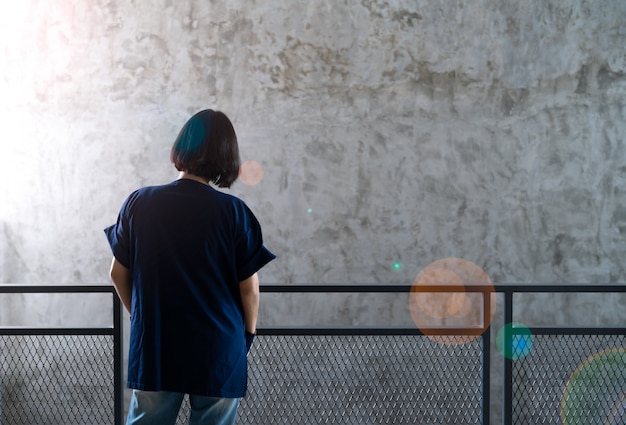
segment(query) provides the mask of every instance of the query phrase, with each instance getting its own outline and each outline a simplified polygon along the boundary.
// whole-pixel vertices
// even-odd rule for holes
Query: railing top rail
[[[112,285],[71,284],[67,285],[61,284],[47,284],[43,285],[39,284],[0,284],[0,293],[110,293],[116,290]]]
[[[616,284],[531,284],[502,283],[493,285],[479,284],[453,285],[442,284],[438,285],[419,285],[419,292],[500,292],[504,293],[539,292],[568,292],[581,293],[626,292],[626,284],[622,283]],[[411,292],[415,287],[410,284],[261,284],[261,292],[276,293],[404,293]]]
[[[616,292],[626,292],[626,283],[616,283],[608,284],[604,283],[600,284],[570,284],[536,284],[533,283],[529,284],[496,284],[495,287],[497,292],[506,292],[519,293],[524,292],[528,293],[537,292],[552,292],[556,293],[561,292],[589,293]]]
[[[536,293],[540,292],[551,293],[565,292],[582,293],[615,293],[626,292],[626,283],[602,284],[578,284],[502,283],[492,285],[468,283],[464,285],[433,284],[427,285],[419,285],[419,292],[471,292]],[[415,289],[412,284],[262,284],[260,288],[262,292],[273,293],[408,293]],[[112,285],[102,284],[0,284],[0,293],[109,293],[116,290]]]

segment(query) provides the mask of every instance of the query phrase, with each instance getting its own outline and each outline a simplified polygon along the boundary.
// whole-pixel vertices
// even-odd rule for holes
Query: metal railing
[[[243,401],[241,415],[242,423],[314,423],[413,424],[417,423],[474,424],[487,423],[482,418],[489,418],[489,390],[490,376],[489,359],[490,329],[475,327],[448,329],[444,336],[450,339],[451,344],[424,337],[425,328],[418,329],[414,326],[349,326],[299,327],[288,326],[259,329],[260,341],[251,354],[252,387],[250,396]],[[411,285],[369,285],[365,286],[343,285],[265,285],[262,290],[266,293],[351,294],[359,293],[376,294],[410,293]],[[493,287],[475,285],[471,290],[481,294],[488,300]],[[468,343],[461,345],[453,343],[456,336],[475,335],[479,337]],[[267,354],[276,351],[278,345],[288,354],[278,362]],[[421,286],[422,291],[441,291],[441,286]],[[269,403],[269,414],[259,412],[257,407]],[[485,317],[490,315],[490,303],[485,303]],[[463,290],[450,285],[445,291]],[[436,333],[442,329],[429,329]]]
[[[525,424],[548,423],[571,425],[595,424],[610,425],[626,424],[626,323],[621,323],[617,326],[516,326],[505,327],[504,337],[508,339],[510,352],[505,357],[504,365],[503,424]],[[504,293],[504,323],[515,323],[515,295],[532,293],[555,294],[614,294],[626,292],[626,285],[517,285],[513,286],[497,286],[497,290]],[[588,324],[594,320],[593,312],[582,308],[577,312]],[[616,309],[613,314],[619,313]]]
[[[325,423],[397,424],[406,423],[435,424],[547,424],[626,424],[626,329],[625,325],[555,326],[551,324],[520,325],[515,321],[517,312],[521,310],[514,300],[526,294],[574,294],[595,293],[621,296],[626,290],[625,285],[552,285],[434,286],[420,287],[423,292],[475,292],[482,297],[483,326],[432,328],[409,326],[317,326],[305,325],[261,327],[249,357],[249,391],[240,408],[238,423],[282,423],[286,424]],[[48,329],[0,328],[0,343],[2,383],[0,387],[0,424],[41,423],[123,423],[121,327],[119,302],[110,286],[42,286],[0,285],[0,292],[112,292],[114,326],[101,329]],[[98,379],[100,358],[85,362],[77,356],[66,358],[66,368],[51,374],[48,381],[65,380],[68,394],[77,381],[92,388],[94,403],[77,400],[55,391],[60,386],[42,387],[34,393],[21,393],[19,380],[24,378],[23,365],[28,354],[6,349],[8,342],[2,338],[23,338],[18,347],[31,346],[33,337],[51,338],[56,334],[67,341],[57,350],[70,352],[86,343],[71,338],[91,335],[113,337],[112,345],[105,343],[107,355],[113,357],[102,371],[106,377]],[[267,294],[410,294],[412,285],[263,285],[261,291]],[[63,422],[38,422],[26,413],[11,411],[11,405],[63,413]],[[103,419],[86,420],[77,413],[71,421],[66,412],[80,411],[98,403],[114,411]],[[503,312],[498,309],[502,325],[496,335],[491,319],[491,302],[494,293],[503,300]],[[178,423],[186,423],[190,408],[186,402],[181,410]],[[49,365],[36,358],[33,368],[44,374]],[[25,402],[19,397],[30,397],[35,401]],[[459,338],[471,337],[459,344]]]
[[[43,425],[96,424],[122,424],[124,406],[122,364],[123,356],[121,304],[112,285],[16,285],[0,284],[0,294],[110,294],[111,300],[110,326],[92,327],[4,326],[0,322],[0,425],[39,424]]]

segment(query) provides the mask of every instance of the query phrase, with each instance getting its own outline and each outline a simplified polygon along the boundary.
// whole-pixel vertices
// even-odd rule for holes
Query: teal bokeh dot
[[[499,351],[506,359],[517,360],[527,356],[531,353],[534,343],[534,338],[529,328],[521,323],[513,322],[506,325],[498,331],[496,339],[496,344]]]

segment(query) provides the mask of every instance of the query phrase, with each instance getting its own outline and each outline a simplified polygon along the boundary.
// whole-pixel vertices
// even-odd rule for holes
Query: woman
[[[114,256],[110,276],[120,298],[131,315],[128,374],[128,387],[134,389],[126,424],[174,424],[184,395],[189,394],[191,406],[191,424],[234,424],[240,397],[245,396],[247,383],[247,355],[255,335],[259,301],[258,270],[276,257],[263,244],[261,228],[254,215],[241,199],[214,189],[210,183],[228,189],[238,177],[240,162],[237,138],[232,124],[226,115],[219,111],[203,110],[189,119],[180,132],[171,150],[171,161],[179,172],[178,179],[168,184],[141,188],[130,195],[122,205],[116,224],[104,229]]]

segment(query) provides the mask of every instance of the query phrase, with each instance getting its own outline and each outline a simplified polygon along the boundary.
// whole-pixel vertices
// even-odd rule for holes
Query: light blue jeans
[[[175,424],[184,397],[183,393],[167,392],[161,391],[157,392],[133,390],[126,425],[158,425]],[[240,399],[236,398],[219,398],[194,395],[189,396],[191,406],[190,425],[233,425],[235,421]]]

